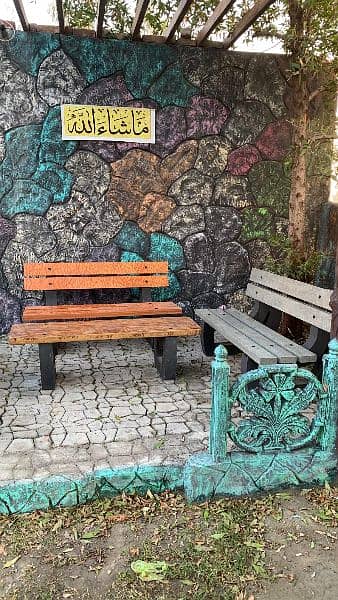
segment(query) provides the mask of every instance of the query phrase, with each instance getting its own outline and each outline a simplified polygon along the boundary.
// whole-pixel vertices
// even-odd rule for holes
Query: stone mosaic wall
[[[12,42],[0,44],[0,332],[6,332],[13,321],[18,320],[22,305],[38,301],[41,297],[22,292],[22,263],[29,261],[136,260],[169,260],[170,288],[154,291],[154,299],[174,298],[184,303],[187,310],[203,306],[214,307],[225,303],[234,292],[246,285],[251,263],[261,264],[264,256],[274,251],[276,240],[285,236],[289,188],[285,159],[288,153],[291,132],[288,119],[287,84],[277,57],[226,53],[219,50],[142,44],[125,41],[101,41],[45,34],[17,33]],[[156,143],[151,145],[92,141],[73,142],[61,140],[60,104],[67,103],[146,106],[156,108]],[[86,302],[106,297],[87,293]]]

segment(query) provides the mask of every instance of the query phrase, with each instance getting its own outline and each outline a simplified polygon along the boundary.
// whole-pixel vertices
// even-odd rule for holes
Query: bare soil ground
[[[65,599],[130,600],[210,600],[338,600],[338,487],[327,488],[299,491],[239,500],[224,499],[194,506],[188,505],[180,495],[167,493],[160,496],[124,497],[103,500],[79,507],[12,517],[0,517],[0,599],[5,600],[61,600]]]

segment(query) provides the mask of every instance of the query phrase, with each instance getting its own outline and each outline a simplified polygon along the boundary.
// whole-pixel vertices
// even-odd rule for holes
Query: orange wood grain
[[[30,306],[25,308],[21,319],[25,322],[36,321],[50,321],[88,319],[99,319],[108,318],[127,317],[177,315],[182,314],[182,308],[172,302],[150,302],[138,303],[105,304],[65,305],[51,306]]]
[[[70,326],[69,322],[25,323],[13,325],[8,336],[9,343],[14,345],[69,342],[120,339],[129,339],[159,337],[194,336],[200,334],[200,328],[191,318],[182,316],[177,317],[176,316],[161,317],[130,319],[75,321]]]
[[[161,274],[168,273],[168,262],[165,261],[161,262],[139,261],[141,262],[80,262],[66,263],[62,262],[58,263],[28,263],[24,264],[24,277],[59,276],[78,276],[83,275],[85,276],[94,275],[98,276],[103,275],[150,274],[154,273]]]
[[[31,290],[70,290],[93,289],[116,289],[120,288],[124,289],[145,287],[149,288],[160,287],[168,287],[168,275],[149,275],[124,275],[102,276],[78,276],[56,277],[29,277],[24,279],[24,289],[28,291]]]

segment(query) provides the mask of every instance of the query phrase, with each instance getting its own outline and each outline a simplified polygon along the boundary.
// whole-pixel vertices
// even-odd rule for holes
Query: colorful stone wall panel
[[[169,288],[153,292],[154,300],[176,299],[190,315],[193,307],[215,307],[230,301],[232,294],[246,285],[251,265],[261,264],[262,252],[267,256],[275,251],[270,245],[270,238],[285,231],[290,183],[285,161],[289,153],[291,134],[290,118],[284,100],[288,88],[282,70],[285,66],[273,57],[228,53],[216,49],[180,47],[116,40],[100,40],[46,34],[17,32],[12,42],[0,47],[0,294],[3,313],[0,323],[0,332],[7,332],[12,322],[18,319],[22,305],[43,300],[42,294],[30,295],[22,291],[22,265],[29,261],[167,260],[169,264]],[[96,141],[64,141],[61,132],[60,106],[64,103],[145,107],[154,109],[156,117],[156,143],[152,144]],[[83,300],[93,301],[99,297],[124,298],[115,291],[82,295]],[[81,301],[81,294],[66,295],[66,301]]]

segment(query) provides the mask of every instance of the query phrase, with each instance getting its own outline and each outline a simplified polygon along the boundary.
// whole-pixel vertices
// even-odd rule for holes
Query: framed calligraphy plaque
[[[67,140],[76,140],[80,139],[91,140],[122,141],[145,143],[155,143],[155,110],[147,108],[131,107],[94,106],[86,105],[74,105],[66,104],[61,106],[62,132],[62,139]]]

